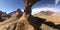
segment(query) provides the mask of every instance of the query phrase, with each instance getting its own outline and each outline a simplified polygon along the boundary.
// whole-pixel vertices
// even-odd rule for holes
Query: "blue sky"
[[[33,6],[32,9],[32,14],[38,13],[39,12],[43,10],[43,11],[47,11],[48,10],[56,12],[60,12],[60,0],[59,1],[53,0],[42,0],[40,1]],[[0,11],[6,12],[9,13],[13,11],[14,11],[19,8],[23,11],[24,7],[24,3],[23,0],[0,0]]]

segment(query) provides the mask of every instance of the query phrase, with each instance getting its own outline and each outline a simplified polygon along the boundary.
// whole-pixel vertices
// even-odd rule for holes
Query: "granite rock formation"
[[[38,16],[36,17],[31,14],[32,10],[31,9],[32,6],[39,1],[41,0],[24,0],[25,6],[24,12],[20,11],[20,9],[18,9],[15,11],[11,13],[8,14],[7,13],[7,17],[8,17],[9,14],[10,17],[9,18],[3,21],[2,19],[3,22],[0,22],[0,30],[60,30],[60,23],[59,25],[55,25],[53,22],[47,21],[45,20],[47,19],[39,18]],[[3,16],[6,16],[5,13],[6,15],[6,13],[1,12],[0,16],[2,14],[4,14]],[[47,13],[50,11],[46,12]]]

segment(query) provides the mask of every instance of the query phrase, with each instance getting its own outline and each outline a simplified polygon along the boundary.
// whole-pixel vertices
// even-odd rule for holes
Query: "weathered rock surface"
[[[32,15],[31,15],[31,7],[37,2],[40,0],[24,0],[25,3],[25,8],[23,13],[20,11],[20,9],[17,9],[17,10],[11,13],[7,14],[2,12],[2,11],[0,15],[1,15],[0,19],[4,22],[0,22],[0,30],[60,30],[60,24],[57,25],[50,21],[46,21],[46,19],[40,17],[40,18],[38,16],[36,17]],[[46,14],[45,15],[51,15],[52,13],[50,11],[45,12]],[[5,20],[4,21],[2,20],[2,16],[3,16],[3,19],[4,17],[7,17],[7,19]],[[44,13],[43,11],[42,13]],[[2,14],[4,14],[2,15]],[[10,17],[8,18],[8,17]],[[6,15],[7,15],[7,16]]]
[[[10,15],[9,15],[5,12],[0,11],[0,22],[6,21],[5,20],[10,18]]]
[[[7,15],[10,15],[11,17],[10,18],[5,20],[6,21],[0,22],[0,30],[15,30],[16,26],[16,24],[19,19],[22,15],[22,13],[18,8],[17,10],[12,13],[13,14],[7,14],[6,16],[4,13],[4,15],[5,17],[9,17]],[[4,17],[3,17],[3,18],[4,18]]]

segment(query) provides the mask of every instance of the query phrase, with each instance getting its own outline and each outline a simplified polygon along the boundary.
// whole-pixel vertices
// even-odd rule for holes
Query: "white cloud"
[[[32,14],[35,14],[40,12],[41,11],[51,11],[56,12],[60,12],[60,10],[58,8],[52,7],[43,7],[45,8],[41,7],[43,8],[36,8],[32,9]]]
[[[22,12],[24,12],[24,9],[21,9]]]
[[[55,0],[55,5],[57,5],[58,4],[60,0]]]
[[[51,11],[56,12],[60,12],[60,8],[54,7],[41,7],[37,8],[33,8],[32,10],[32,14],[35,14],[40,12],[41,11]],[[21,9],[23,13],[24,10],[25,9]]]

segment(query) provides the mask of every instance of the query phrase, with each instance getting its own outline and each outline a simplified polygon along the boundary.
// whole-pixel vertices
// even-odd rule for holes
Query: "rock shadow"
[[[2,22],[6,19],[2,19],[0,16],[0,22]]]
[[[31,20],[28,20],[30,24],[34,27],[34,30],[43,30],[39,27],[43,24],[41,23],[44,23],[45,19],[32,16],[30,19]]]
[[[28,20],[30,24],[34,27],[34,30],[43,30],[40,28],[42,24],[44,24],[48,25],[48,26],[53,28],[56,29],[60,30],[60,23],[59,25],[55,25],[53,22],[47,21],[45,21],[47,20],[42,18],[32,16],[32,17],[28,19],[30,20]]]
[[[47,25],[48,25],[48,26],[53,28],[56,29],[60,30],[60,24],[57,25],[50,21],[46,22],[43,23]]]

